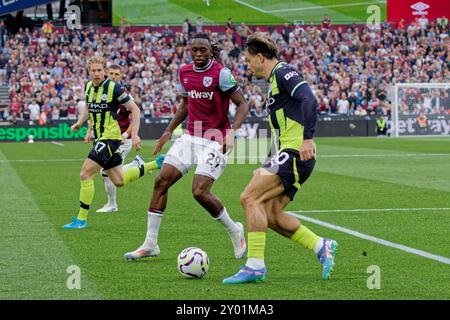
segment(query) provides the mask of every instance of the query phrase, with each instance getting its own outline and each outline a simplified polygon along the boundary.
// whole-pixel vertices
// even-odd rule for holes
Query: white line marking
[[[61,143],[54,141],[51,142],[51,143],[59,146],[64,147],[65,145]]]
[[[389,247],[395,248],[405,252],[417,255],[422,257],[440,262],[446,264],[450,265],[450,259],[442,256],[432,254],[425,251],[420,250],[416,249],[403,245],[395,243],[379,238],[368,235],[349,229],[335,225],[319,220],[290,212],[286,212],[298,218],[327,228],[345,233],[359,238],[380,244]]]
[[[277,13],[281,12],[300,11],[314,10],[321,9],[335,8],[344,7],[350,7],[366,5],[373,5],[376,3],[372,2],[361,2],[357,3],[354,3],[342,4],[323,6],[304,7],[296,8],[285,9],[271,10],[267,10],[266,13]]]
[[[450,211],[450,208],[369,208],[367,209],[340,209],[334,210],[336,209],[326,210],[303,210],[293,211],[291,212],[298,213],[335,213],[358,212],[381,212],[404,211]]]
[[[350,158],[354,157],[358,158],[371,157],[429,157],[450,156],[450,153],[417,153],[413,154],[337,154],[321,155],[319,154],[318,158]],[[79,159],[26,159],[4,160],[0,160],[0,163],[5,162],[61,162],[82,161],[86,158],[81,158]],[[266,155],[260,157],[254,156],[248,156],[244,157],[240,156],[232,155],[228,157],[238,160],[259,160],[264,161],[267,159]]]
[[[19,159],[17,160],[0,160],[0,163],[15,162],[69,162],[82,161],[86,159]]]
[[[244,6],[246,6],[260,12],[264,13],[268,13],[269,12],[265,10],[252,5],[247,3],[243,1],[237,0],[232,0],[235,2],[240,4]]]
[[[235,2],[265,14],[284,12],[297,11],[315,10],[320,9],[334,8],[343,7],[349,7],[367,5],[372,5],[376,3],[385,3],[385,1],[369,2],[350,3],[346,4],[331,5],[325,6],[302,7],[296,8],[282,9],[270,10],[266,10],[255,6],[243,1],[239,0],[232,0]]]
[[[410,154],[334,154],[324,155],[318,154],[318,158],[348,158],[357,157],[355,158],[362,157],[360,158],[369,157],[427,157],[446,156],[450,156],[450,153],[412,153]],[[249,157],[235,156],[236,159],[258,159],[261,157],[247,156]],[[265,154],[262,158],[266,158]]]

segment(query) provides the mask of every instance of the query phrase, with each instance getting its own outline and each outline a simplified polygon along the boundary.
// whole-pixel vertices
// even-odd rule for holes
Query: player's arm
[[[225,138],[224,149],[224,153],[230,153],[234,145],[235,130],[238,130],[247,116],[249,109],[248,103],[245,99],[243,94],[237,82],[234,78],[229,68],[225,67],[221,69],[219,77],[219,86],[222,91],[229,94],[232,101],[237,107],[235,116],[233,122],[232,130],[228,130]]]
[[[317,122],[317,100],[315,97],[306,81],[298,72],[291,70],[285,74],[281,74],[279,78],[283,88],[295,99],[299,102],[299,112],[303,113],[304,124],[303,143],[300,149],[300,160],[305,161],[315,159],[315,147],[313,139],[315,131],[315,127]]]
[[[140,125],[140,110],[134,101],[134,100],[130,94],[126,92],[125,88],[123,85],[116,83],[114,89],[113,97],[118,103],[123,105],[131,114],[131,137],[133,146],[134,146],[138,152],[141,148],[140,141],[141,143],[140,137],[138,136]]]
[[[138,152],[141,148],[140,143],[141,141],[139,136],[138,135],[139,130],[140,126],[140,110],[138,106],[136,105],[134,101],[132,101],[125,105],[127,108],[131,113],[131,124],[127,130],[131,130],[131,137],[133,146],[135,147]]]
[[[188,114],[188,108],[187,110],[188,101],[187,94],[184,93],[182,88],[183,98],[180,105],[165,131],[158,140],[156,145],[153,151],[153,156],[160,152],[165,143],[170,140],[173,132],[186,118]]]
[[[71,126],[71,130],[75,132],[77,132],[80,128],[87,120],[89,116],[89,110],[87,105],[86,103],[81,113],[80,117],[76,123]]]
[[[249,106],[245,98],[241,89],[239,88],[236,92],[232,94],[231,99],[232,101],[237,107],[233,122],[232,129],[228,130],[225,142],[224,149],[224,153],[230,153],[234,145],[235,132],[239,129],[247,116],[249,110]]]
[[[85,143],[88,144],[90,142],[92,135],[92,124],[90,123],[88,127],[88,130],[84,138]]]

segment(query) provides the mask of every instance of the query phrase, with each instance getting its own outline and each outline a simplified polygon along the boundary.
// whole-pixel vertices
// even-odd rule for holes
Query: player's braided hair
[[[251,55],[255,55],[261,53],[265,57],[269,59],[278,58],[278,48],[275,42],[269,37],[259,32],[255,32],[249,36],[246,43],[247,45],[247,50]]]
[[[211,46],[211,57],[216,60],[220,62],[219,60],[220,58],[220,48],[218,44],[211,41],[207,33],[198,33],[192,38],[195,39],[207,39]]]

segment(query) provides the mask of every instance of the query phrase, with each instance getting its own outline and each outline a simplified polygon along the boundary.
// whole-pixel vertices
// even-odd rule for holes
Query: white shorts
[[[193,165],[197,165],[195,173],[196,174],[207,176],[215,180],[217,180],[224,170],[227,162],[227,158],[222,151],[222,147],[218,142],[187,134],[183,134],[180,138],[177,139],[166,154],[164,162],[173,166],[179,170],[184,175],[188,172]]]
[[[130,139],[125,139],[125,142],[122,144],[121,144],[119,148],[120,154],[122,158],[122,163],[123,165],[127,156],[131,150],[132,148],[132,140]]]

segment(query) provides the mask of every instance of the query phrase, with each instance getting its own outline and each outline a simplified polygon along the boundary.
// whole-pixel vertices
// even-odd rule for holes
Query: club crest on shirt
[[[205,87],[209,87],[212,83],[212,77],[206,76],[204,77],[203,78],[203,84]]]

